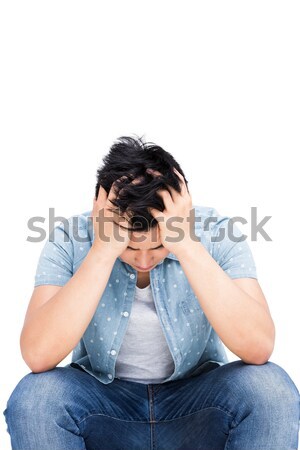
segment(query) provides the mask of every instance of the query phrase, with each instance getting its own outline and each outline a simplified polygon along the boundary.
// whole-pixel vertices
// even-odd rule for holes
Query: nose
[[[145,268],[153,265],[154,263],[153,257],[151,257],[148,253],[148,255],[145,253],[139,253],[135,260],[135,263],[137,266]]]

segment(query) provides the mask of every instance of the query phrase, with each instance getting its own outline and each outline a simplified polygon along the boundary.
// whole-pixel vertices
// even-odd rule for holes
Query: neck
[[[139,288],[143,288],[149,285],[150,283],[150,272],[138,272],[137,285]]]

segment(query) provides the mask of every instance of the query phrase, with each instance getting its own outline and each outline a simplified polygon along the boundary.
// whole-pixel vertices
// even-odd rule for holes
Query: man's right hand
[[[110,202],[116,198],[115,187],[113,182],[108,195],[104,188],[100,184],[97,201],[94,197],[93,206],[93,211],[92,215],[94,234],[94,241],[92,247],[102,252],[106,252],[116,258],[122,254],[129,244],[130,238],[130,231],[126,231],[125,229],[120,227],[117,223],[125,227],[128,226],[128,222],[117,214],[112,212],[111,209],[116,209],[116,207]]]

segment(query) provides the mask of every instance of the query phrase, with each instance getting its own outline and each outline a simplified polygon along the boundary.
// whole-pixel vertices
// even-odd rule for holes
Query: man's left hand
[[[161,241],[165,248],[176,255],[194,242],[191,238],[191,230],[194,231],[194,208],[192,208],[192,200],[187,188],[184,178],[175,168],[173,168],[174,172],[178,176],[181,189],[181,193],[177,192],[174,188],[168,185],[169,192],[165,189],[158,190],[157,193],[162,199],[165,207],[164,211],[162,212],[154,208],[149,208],[149,210],[152,215],[158,222]],[[152,169],[147,169],[147,172],[154,176],[161,176],[162,174]]]

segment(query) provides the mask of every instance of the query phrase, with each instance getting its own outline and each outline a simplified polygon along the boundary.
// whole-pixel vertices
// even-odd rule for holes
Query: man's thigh
[[[186,379],[153,386],[153,400],[152,417],[154,424],[153,436],[156,440],[156,448],[161,450],[169,448],[178,449],[194,449],[223,448],[229,440],[243,443],[245,449],[252,448],[250,443],[257,442],[258,449],[261,442],[270,443],[270,437],[276,442],[295,441],[294,428],[299,419],[299,395],[296,387],[286,372],[279,366],[270,362],[263,365],[248,365],[239,360],[215,368],[205,373]]]

